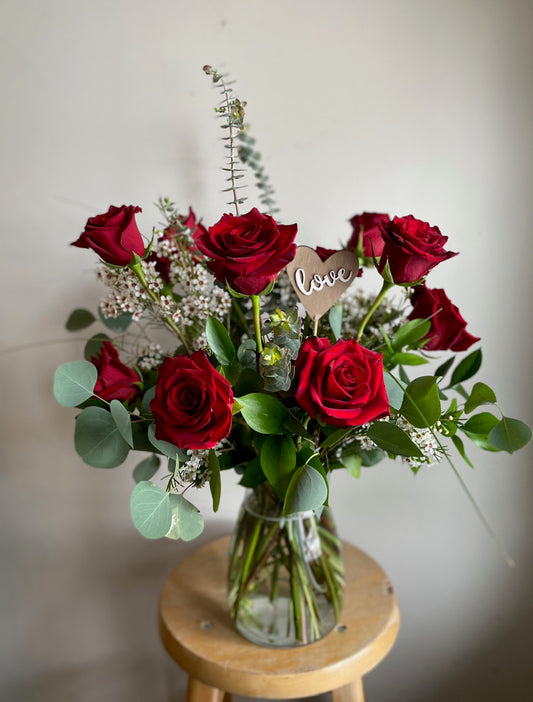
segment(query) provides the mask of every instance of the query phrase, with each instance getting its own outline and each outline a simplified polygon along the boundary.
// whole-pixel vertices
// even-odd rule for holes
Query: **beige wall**
[[[128,466],[105,472],[83,466],[72,448],[73,412],[55,405],[50,383],[56,365],[80,357],[84,343],[67,337],[62,325],[73,306],[96,306],[100,292],[93,276],[93,255],[70,247],[87,218],[114,203],[143,205],[140,224],[147,235],[157,216],[153,203],[160,194],[172,197],[185,209],[190,203],[209,225],[223,212],[220,135],[211,110],[216,96],[200,67],[205,63],[225,66],[234,77],[279,196],[284,222],[298,221],[302,242],[335,245],[349,234],[348,217],[365,210],[414,215],[438,225],[462,255],[442,265],[432,276],[432,285],[444,287],[469,321],[471,332],[484,338],[484,379],[493,385],[507,413],[533,422],[530,338],[533,98],[531,89],[533,5],[525,0],[374,1],[346,0],[224,0],[128,0],[3,0],[0,10],[2,108],[0,112],[2,281],[1,310],[2,348],[44,342],[0,356],[3,417],[0,525],[1,570],[0,699],[37,702],[163,700],[169,667],[156,639],[156,598],[164,577],[187,548],[172,542],[144,542],[130,523],[128,505],[132,484]],[[368,700],[420,702],[526,700],[526,665],[531,651],[531,448],[512,457],[470,450],[477,470],[456,463],[490,522],[517,561],[515,570],[508,569],[446,464],[420,472],[416,479],[399,463],[368,469],[360,481],[335,475],[332,500],[342,535],[374,556],[389,573],[397,589],[403,616],[401,635],[390,657],[367,679]],[[197,495],[208,519],[206,538],[230,529],[241,494],[229,475],[225,476],[222,513],[212,519],[207,494]],[[170,682],[182,690],[180,676]]]

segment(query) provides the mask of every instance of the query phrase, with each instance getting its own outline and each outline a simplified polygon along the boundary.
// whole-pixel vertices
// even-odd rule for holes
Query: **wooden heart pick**
[[[291,283],[297,295],[311,318],[317,323],[318,319],[333,306],[342,294],[351,284],[357,276],[359,266],[358,259],[354,252],[347,250],[337,251],[323,262],[314,249],[306,246],[297,247],[295,258],[286,267]]]

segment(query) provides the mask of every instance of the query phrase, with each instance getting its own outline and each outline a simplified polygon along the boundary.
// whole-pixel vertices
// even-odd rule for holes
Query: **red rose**
[[[408,319],[430,319],[431,327],[426,337],[428,341],[423,348],[429,350],[443,350],[464,351],[480,339],[471,335],[466,330],[466,322],[455,305],[450,300],[443,289],[428,289],[425,284],[416,287],[411,298],[414,307]]]
[[[319,415],[323,422],[340,427],[359,426],[389,414],[389,404],[383,378],[383,366],[381,354],[368,350],[352,339],[338,341],[331,346],[328,338],[310,337],[302,345],[295,366],[297,388],[295,398],[299,405],[313,418]]]
[[[241,216],[226,214],[213,226],[207,230],[200,225],[195,232],[194,237],[199,250],[211,259],[207,265],[219,281],[230,286],[235,291],[245,295],[254,295],[260,293],[275,279],[277,275],[294,257],[296,249],[294,242],[297,231],[297,225],[278,225],[273,218],[253,208],[249,213]]]
[[[134,253],[143,256],[145,249],[144,242],[135,220],[135,214],[142,211],[140,207],[124,205],[120,207],[110,206],[108,212],[89,218],[82,234],[72,245],[77,247],[93,249],[105,262],[119,266],[127,266],[130,262]]]
[[[321,246],[316,246],[315,251],[319,257],[322,262],[326,261],[329,257],[337,252],[337,250],[333,249],[326,248]]]
[[[427,275],[430,270],[439,263],[458,254],[444,250],[447,239],[437,227],[432,227],[427,223],[416,219],[411,215],[404,217],[396,217],[390,222],[380,225],[384,245],[378,268],[380,274],[388,262],[393,280],[398,284],[408,284],[417,282]]]
[[[107,401],[115,399],[125,402],[132,402],[139,393],[139,386],[140,378],[136,371],[121,362],[117,351],[110,341],[104,341],[96,356],[91,357],[91,361],[98,371],[98,378],[94,390],[94,394]]]
[[[232,421],[233,393],[229,382],[218,373],[210,363],[203,351],[199,350],[191,354],[165,358],[159,370],[154,399],[150,406],[154,417],[156,429],[156,438],[167,441],[180,448],[187,449],[203,449],[212,448],[230,433]]]
[[[388,223],[391,220],[387,214],[373,213],[368,213],[364,212],[351,218],[350,222],[353,229],[352,235],[346,247],[355,249],[366,258],[380,257],[382,253],[384,244],[379,225]]]

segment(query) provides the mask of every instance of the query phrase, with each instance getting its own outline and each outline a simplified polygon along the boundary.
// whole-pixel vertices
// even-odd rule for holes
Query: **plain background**
[[[94,277],[93,253],[68,247],[89,217],[121,203],[143,206],[138,222],[147,237],[159,217],[153,204],[160,194],[174,199],[185,212],[189,205],[210,225],[224,213],[221,135],[212,109],[218,97],[200,68],[207,62],[231,72],[238,95],[248,102],[247,114],[278,195],[282,221],[299,223],[299,243],[336,246],[350,235],[349,218],[363,210],[414,215],[440,227],[459,256],[441,265],[431,276],[431,286],[444,288],[469,322],[469,331],[483,338],[484,364],[478,378],[492,384],[506,413],[531,422],[531,237],[533,172],[532,3],[526,0],[374,0],[247,0],[91,0],[2,0],[0,7],[1,60],[0,168],[1,285],[2,375],[2,463],[0,475],[1,621],[0,699],[7,701],[162,702],[171,687],[183,698],[184,679],[168,661],[156,634],[157,595],[167,574],[190,546],[165,541],[147,542],[134,530],[128,513],[133,461],[110,472],[84,466],[73,450],[74,411],[58,407],[51,394],[53,372],[60,363],[82,357],[83,335],[69,336],[62,325],[75,306],[95,308],[102,291]],[[532,451],[491,455],[470,448],[475,470],[456,460],[459,471],[518,566],[509,569],[446,464],[421,470],[416,478],[399,462],[366,469],[360,480],[337,474],[332,485],[332,500],[341,536],[369,552],[390,573],[402,610],[402,629],[391,655],[365,680],[369,702],[524,701],[529,695],[533,622],[531,599]],[[207,518],[204,540],[230,531],[242,494],[231,475],[225,475],[221,513],[212,516],[207,491],[194,497]],[[251,188],[249,206],[258,203]]]

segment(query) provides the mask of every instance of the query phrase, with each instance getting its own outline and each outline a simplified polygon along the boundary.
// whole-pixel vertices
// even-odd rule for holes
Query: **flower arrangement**
[[[147,243],[136,225],[137,206],[110,207],[107,212],[90,218],[74,246],[91,249],[100,257],[96,274],[107,290],[97,314],[106,329],[87,340],[84,359],[64,364],[55,372],[54,393],[61,405],[78,408],[74,437],[76,452],[91,466],[110,469],[123,463],[131,450],[148,453],[135,467],[131,511],[134,524],[146,538],[193,539],[201,533],[204,520],[194,505],[190,490],[209,484],[215,512],[221,497],[221,471],[236,469],[242,485],[254,491],[255,506],[282,516],[321,510],[328,500],[328,481],[337,469],[356,475],[385,458],[398,458],[413,471],[442,460],[454,467],[449,455],[450,442],[470,466],[464,437],[485,450],[515,452],[532,438],[528,426],[499,412],[495,392],[484,381],[465,386],[480,369],[483,354],[478,347],[459,360],[454,353],[466,351],[481,341],[467,330],[464,318],[442,289],[428,287],[427,279],[433,268],[454,256],[439,228],[411,216],[364,213],[350,219],[353,233],[340,251],[296,246],[297,225],[278,223],[272,189],[244,123],[244,103],[234,97],[219,71],[204,67],[224,98],[216,110],[223,123],[228,156],[226,171],[235,214],[225,213],[213,226],[206,226],[191,209],[182,214],[168,198],[158,202],[163,221]],[[240,606],[256,553],[263,559],[272,535],[262,534],[252,550],[246,528],[242,540],[234,599]],[[254,174],[261,193],[260,207],[241,214],[240,182],[246,167]],[[341,590],[342,572],[330,547],[323,570],[324,578],[338,578],[332,597]],[[68,318],[67,329],[81,330],[97,321],[92,312],[78,309]],[[360,278],[374,275],[380,283],[373,296],[363,292]],[[419,370],[441,354],[437,352],[453,352],[433,371],[420,374]],[[319,526],[333,538],[333,530],[323,523]]]

